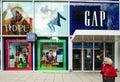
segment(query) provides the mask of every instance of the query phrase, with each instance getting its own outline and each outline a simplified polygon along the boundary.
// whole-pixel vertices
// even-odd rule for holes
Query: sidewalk
[[[102,78],[100,74],[97,72],[92,73],[94,72],[42,72],[36,71],[38,72],[34,71],[36,72],[32,71],[34,72],[28,71],[17,71],[15,72],[16,71],[9,72],[11,71],[7,72],[7,71],[2,72],[1,70],[0,75],[0,82],[102,82]],[[120,82],[120,73],[118,73],[118,77],[116,78],[116,82]]]

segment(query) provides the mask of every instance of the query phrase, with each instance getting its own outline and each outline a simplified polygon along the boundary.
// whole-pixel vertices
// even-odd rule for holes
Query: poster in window
[[[57,62],[63,62],[63,55],[57,55]]]
[[[25,35],[30,32],[33,32],[32,19],[33,21],[33,11],[32,13],[33,9],[32,4],[31,2],[1,2],[3,3],[2,8],[2,34],[5,35]]]
[[[50,36],[55,35],[53,36],[62,35],[60,36],[64,35],[68,35],[68,4],[64,2],[65,3],[61,2],[35,2],[35,32],[37,35],[44,36]]]

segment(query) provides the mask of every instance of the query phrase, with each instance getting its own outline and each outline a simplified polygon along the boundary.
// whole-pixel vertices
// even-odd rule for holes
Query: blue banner
[[[75,30],[79,29],[80,30],[119,30],[119,4],[115,3],[114,4],[110,3],[109,4],[105,3],[99,3],[101,4],[97,3],[71,3],[70,6],[70,35],[72,35],[73,34]]]

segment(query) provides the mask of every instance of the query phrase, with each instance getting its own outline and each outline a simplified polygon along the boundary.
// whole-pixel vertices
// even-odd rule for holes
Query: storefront
[[[119,19],[119,4],[118,0],[112,0],[105,2],[102,0],[91,0],[87,2],[88,0],[36,0],[2,0],[1,5],[2,3],[2,11],[1,38],[1,50],[2,54],[1,59],[2,70],[23,70],[54,71],[58,70],[67,71],[71,70],[76,71],[100,71],[102,66],[102,62],[105,57],[109,57],[113,60],[113,64],[116,69],[120,70],[120,66],[118,65],[120,61],[119,48],[120,50],[120,42]],[[36,41],[32,42],[27,41],[27,33],[32,33],[37,36]],[[13,7],[10,11],[10,6]],[[19,14],[18,17],[15,15]],[[33,36],[28,36],[31,37]]]
[[[117,70],[119,67],[118,62],[120,61],[119,58],[119,39],[120,34],[119,27],[119,4],[117,3],[90,3],[92,2],[86,3],[80,3],[70,2],[70,34],[72,39],[70,39],[70,43],[72,47],[70,49],[70,53],[73,53],[69,55],[72,57],[68,57],[73,61],[69,61],[70,63],[70,69],[72,69],[74,71],[98,71],[101,69],[103,60],[105,57],[109,57],[113,60],[113,64]]]
[[[54,71],[52,70],[56,71],[56,70],[60,71],[60,70],[64,71],[68,70],[68,31],[69,33],[68,26],[68,7],[68,2],[57,2],[59,1],[51,2],[45,2],[37,1],[35,0],[34,4],[35,14],[35,27],[34,32],[37,34],[38,38],[36,41],[35,51],[37,52],[35,56],[35,60],[36,66],[35,64],[35,69],[40,71],[45,70]]]
[[[10,0],[5,0],[3,1],[2,2],[2,18],[2,41],[3,45],[2,50],[3,57],[2,62],[3,66],[2,69],[5,70],[68,70],[68,23],[68,1],[61,1],[59,2],[55,1],[55,2],[34,0],[23,0],[17,1],[19,0],[14,0],[8,1]],[[32,33],[37,35],[38,39],[37,38],[36,42],[31,42],[27,41],[27,35],[28,33]],[[60,38],[57,40],[51,39],[51,37],[55,37]],[[50,56],[48,55],[51,54]],[[34,9],[34,13],[33,11]],[[44,40],[43,38],[44,36]],[[45,58],[45,62],[44,60]]]
[[[68,70],[68,39],[66,38],[60,38],[60,37],[56,39],[50,38],[38,38],[35,43],[27,41],[25,37],[20,38],[22,37],[17,38],[13,37],[4,37],[3,43],[4,47],[3,46],[4,52],[2,53],[6,55],[2,56],[4,57],[4,70],[41,70],[39,71],[46,70],[55,70],[59,71],[61,70],[63,71]]]
[[[104,31],[104,32],[102,31],[93,30],[89,31],[81,31],[77,30],[74,35],[72,39],[72,69],[75,71],[99,71],[101,69],[103,60],[106,57],[110,57],[113,61],[113,65],[117,68],[115,69],[119,69],[119,65],[117,64],[119,60],[118,61],[119,55],[119,43],[120,39],[119,38],[120,34],[119,31]],[[94,35],[96,31],[97,35]],[[88,34],[89,32],[89,36]],[[105,33],[105,36],[104,34]],[[109,34],[110,33],[112,34]]]

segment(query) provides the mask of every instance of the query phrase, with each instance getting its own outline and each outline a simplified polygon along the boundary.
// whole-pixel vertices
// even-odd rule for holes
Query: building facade
[[[33,0],[2,0],[1,3],[1,30],[1,70],[6,71],[10,70],[12,71],[16,70],[47,71],[84,71],[100,71],[102,66],[102,62],[105,57],[109,57],[113,60],[113,64],[117,70],[120,70],[119,62],[120,60],[119,50],[120,48],[120,42],[119,19],[119,0],[88,0]]]

